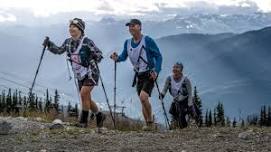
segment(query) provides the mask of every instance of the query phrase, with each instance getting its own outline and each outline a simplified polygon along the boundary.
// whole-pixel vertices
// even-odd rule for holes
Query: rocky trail
[[[247,152],[251,151],[262,152],[271,152],[271,128],[261,128],[257,127],[241,128],[224,128],[220,127],[210,128],[189,128],[181,130],[161,131],[145,132],[147,131],[123,131],[103,129],[101,134],[94,129],[90,128],[84,129],[73,127],[64,123],[60,125],[58,122],[52,123],[45,123],[38,120],[31,120],[21,117],[14,118],[10,117],[0,117],[0,152],[6,152],[17,151],[22,152],[31,151],[46,152],[56,151],[65,152],[86,152],[90,151],[96,152],[100,151],[107,152],[152,152],[156,151],[175,152],[207,151],[218,152],[226,152],[239,151]]]

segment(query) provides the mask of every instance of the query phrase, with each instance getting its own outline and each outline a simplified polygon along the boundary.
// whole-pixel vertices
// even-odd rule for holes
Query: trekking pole
[[[97,63],[97,62],[94,61],[99,73],[99,77],[101,81],[103,91],[104,91],[105,96],[106,100],[109,110],[113,123],[114,127],[115,130],[116,128],[115,120],[113,116],[111,107],[110,106],[109,101],[105,88],[103,81],[101,76],[99,67]]]
[[[169,121],[165,108],[164,103],[162,98],[160,98],[161,103],[165,118],[166,122],[166,127],[168,124],[168,129],[171,130],[171,129]],[[159,95],[161,94],[157,81],[158,80],[155,80],[155,84],[157,88]]]
[[[116,76],[117,66],[116,61],[114,61],[114,118],[116,121]]]
[[[33,90],[36,80],[40,67],[44,56],[45,51],[47,46],[45,45],[44,45],[40,58],[38,66],[36,70],[36,72],[34,78],[34,79],[31,86],[29,90],[29,99],[31,99],[33,94],[33,92],[32,94]],[[49,37],[46,37],[45,40],[47,43],[49,41]],[[26,108],[28,104],[27,102],[26,106]]]
[[[69,63],[67,62],[69,62],[67,58],[66,61],[67,67],[69,78],[69,82],[72,78],[70,70]]]

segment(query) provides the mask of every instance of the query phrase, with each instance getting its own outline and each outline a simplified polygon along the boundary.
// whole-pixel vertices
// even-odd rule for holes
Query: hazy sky
[[[252,7],[252,5],[258,9],[254,11],[271,12],[271,0],[0,0],[0,22],[9,21],[15,22],[18,17],[14,12],[19,11],[26,11],[31,13],[34,17],[43,18],[49,17],[60,13],[83,12],[87,12],[93,15],[98,16],[114,15],[115,16],[126,16],[145,15],[151,13],[162,13],[167,11],[171,9],[181,9],[183,8],[188,9],[195,6],[199,7],[206,7],[207,4],[209,8],[214,9],[225,6],[226,7]]]

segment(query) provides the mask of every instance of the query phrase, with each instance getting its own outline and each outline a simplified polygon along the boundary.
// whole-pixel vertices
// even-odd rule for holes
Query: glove
[[[46,36],[44,42],[43,40],[43,44],[41,44],[45,47],[48,47],[49,45],[49,38],[50,37]]]
[[[165,95],[164,96],[161,92],[159,95],[159,99],[161,100],[164,99]]]

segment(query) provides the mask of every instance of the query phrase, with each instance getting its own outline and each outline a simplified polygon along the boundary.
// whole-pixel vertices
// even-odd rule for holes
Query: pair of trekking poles
[[[111,106],[110,107],[108,96],[106,92],[102,77],[101,76],[99,67],[96,61],[95,64],[98,70],[100,79],[101,81],[103,91],[106,99],[107,105],[109,109],[110,115],[113,122],[114,127],[116,130],[116,80],[117,64],[115,60],[114,65],[114,115],[113,117]],[[41,64],[44,57],[45,51],[47,46],[45,45],[44,45],[39,61],[38,67],[37,67],[33,81],[31,86],[29,90],[29,99],[31,99],[33,95],[33,88],[34,88],[37,76],[38,75]],[[164,104],[163,99],[160,99],[162,106],[166,122],[166,126],[168,126],[168,129],[172,129],[170,127],[169,120],[167,116],[167,115]],[[79,100],[81,100],[79,93],[79,88],[77,83],[74,77],[76,87],[78,92]],[[157,88],[159,95],[161,94],[157,81],[155,79],[155,84]],[[72,77],[71,76],[69,66],[67,60],[67,65],[69,73],[69,79],[71,80]],[[46,37],[45,41],[49,41],[49,37]],[[27,103],[25,108],[27,107],[28,103]],[[70,62],[71,64],[71,61]]]

